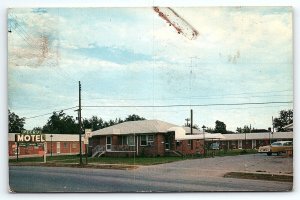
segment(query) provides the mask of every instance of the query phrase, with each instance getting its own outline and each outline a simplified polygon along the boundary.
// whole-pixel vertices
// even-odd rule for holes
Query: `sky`
[[[90,118],[93,114],[106,120],[125,117],[130,114],[137,114],[148,119],[157,119],[180,125],[184,124],[186,118],[190,117],[190,108],[194,113],[194,124],[214,128],[216,120],[223,121],[227,126],[227,130],[235,131],[238,126],[250,125],[255,128],[267,128],[272,126],[272,116],[277,117],[280,110],[293,108],[293,103],[246,105],[214,105],[218,104],[233,104],[275,102],[293,102],[293,24],[291,7],[179,7],[171,8],[191,26],[183,30],[189,32],[192,26],[198,33],[197,37],[192,39],[183,34],[178,34],[177,30],[163,19],[149,6],[148,8],[59,8],[9,9],[8,17],[8,106],[11,111],[26,119],[25,128],[30,130],[34,127],[45,125],[52,112],[78,106],[78,80],[82,85],[82,106],[137,106],[188,105],[179,107],[83,107],[82,118]],[[69,115],[76,116],[75,108],[64,111]]]

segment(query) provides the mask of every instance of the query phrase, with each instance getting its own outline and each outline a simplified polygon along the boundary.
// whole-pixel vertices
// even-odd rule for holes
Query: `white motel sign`
[[[41,134],[16,134],[15,137],[15,142],[22,143],[41,143],[46,142],[46,140],[45,135]]]

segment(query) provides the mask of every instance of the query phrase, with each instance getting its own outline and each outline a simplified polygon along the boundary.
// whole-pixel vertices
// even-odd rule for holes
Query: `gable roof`
[[[92,136],[103,135],[120,135],[133,134],[154,133],[167,133],[171,127],[180,127],[180,126],[166,122],[158,120],[141,120],[139,121],[129,121],[125,122],[115,125],[98,130],[92,132]],[[188,127],[181,127],[184,128],[187,133],[190,133],[190,128]],[[195,134],[199,132],[199,130],[195,129],[193,129],[193,133],[195,133]]]

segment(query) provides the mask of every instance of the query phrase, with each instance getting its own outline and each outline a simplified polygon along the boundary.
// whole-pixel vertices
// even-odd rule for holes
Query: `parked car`
[[[279,155],[282,153],[287,151],[288,150],[293,148],[293,142],[291,141],[278,141],[271,144],[272,145],[263,146],[259,147],[258,152],[261,153],[267,153],[268,156],[270,156],[274,153],[278,153],[276,154]]]

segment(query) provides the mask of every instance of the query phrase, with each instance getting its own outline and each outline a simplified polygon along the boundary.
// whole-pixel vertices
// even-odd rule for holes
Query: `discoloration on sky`
[[[192,40],[196,39],[199,33],[198,32],[195,28],[194,28],[185,20],[171,8],[167,7],[166,8],[160,7],[153,7],[153,10],[158,13],[160,17],[166,21],[169,25],[170,26],[174,27],[178,34],[182,34],[183,35],[189,39]]]

